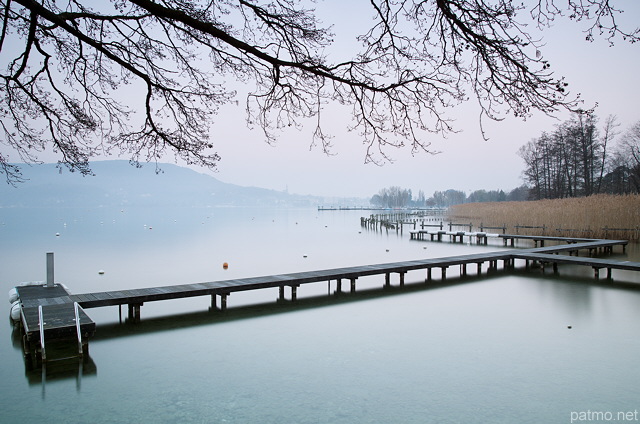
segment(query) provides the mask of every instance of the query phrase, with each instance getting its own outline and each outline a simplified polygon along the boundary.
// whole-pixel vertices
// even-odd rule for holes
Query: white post
[[[54,287],[54,253],[49,251],[46,255],[46,264],[47,274],[46,287]]]

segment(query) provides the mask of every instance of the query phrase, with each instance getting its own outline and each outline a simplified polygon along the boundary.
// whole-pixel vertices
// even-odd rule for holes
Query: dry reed
[[[518,232],[522,234],[567,236],[616,239],[621,238],[635,240],[640,239],[640,195],[596,195],[588,197],[533,201],[472,203],[452,206],[449,212],[449,220],[460,222],[473,222],[475,227],[486,226],[505,226],[508,232]],[[517,226],[529,226],[545,228],[517,228]]]

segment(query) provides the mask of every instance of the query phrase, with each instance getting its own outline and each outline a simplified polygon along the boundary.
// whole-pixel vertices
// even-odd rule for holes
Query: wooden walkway
[[[73,339],[75,335],[82,349],[87,349],[85,341],[95,332],[95,324],[84,312],[82,308],[128,305],[129,321],[134,322],[140,321],[140,308],[147,302],[201,296],[211,296],[211,308],[225,310],[227,306],[227,297],[234,292],[272,288],[279,288],[279,300],[285,300],[285,288],[289,287],[291,301],[296,300],[298,286],[311,283],[337,281],[337,292],[342,292],[342,280],[349,281],[351,293],[355,291],[357,278],[375,275],[385,275],[385,287],[391,286],[391,274],[399,274],[400,286],[404,285],[406,272],[418,270],[426,270],[425,282],[431,281],[433,268],[440,269],[440,279],[446,279],[448,267],[460,266],[460,275],[467,275],[468,265],[475,265],[477,275],[481,275],[483,265],[488,262],[488,269],[498,269],[498,261],[503,261],[503,269],[513,268],[517,259],[526,261],[526,269],[532,261],[544,265],[551,264],[557,273],[557,264],[569,263],[576,265],[591,266],[599,279],[599,269],[607,268],[607,278],[611,278],[611,269],[640,271],[640,263],[635,262],[579,257],[578,252],[585,250],[591,255],[595,252],[611,253],[614,246],[621,246],[624,250],[627,240],[600,240],[511,235],[500,235],[505,240],[526,239],[542,243],[547,239],[567,244],[527,249],[511,249],[500,251],[447,257],[340,268],[257,277],[179,285],[71,295],[59,285],[54,288],[40,287],[22,287],[18,289],[22,307],[22,323],[25,336],[25,348],[32,352],[44,352],[40,335],[40,323],[44,320],[44,340],[55,338]],[[76,324],[74,304],[79,305],[80,329]],[[39,315],[39,309],[43,314],[43,319]],[[559,255],[568,251],[569,255]]]
[[[584,242],[596,242],[600,239],[580,238],[574,238],[551,236],[538,236],[526,235],[504,234],[481,232],[453,231],[449,231],[441,229],[437,230],[419,230],[410,232],[410,238],[413,240],[426,240],[427,236],[431,241],[437,241],[441,242],[447,235],[452,242],[464,242],[465,237],[470,241],[474,240],[479,244],[487,244],[488,238],[503,239],[503,246],[511,245],[514,248],[516,240],[528,240],[533,241],[535,247],[544,247],[546,241],[551,241],[568,244]]]

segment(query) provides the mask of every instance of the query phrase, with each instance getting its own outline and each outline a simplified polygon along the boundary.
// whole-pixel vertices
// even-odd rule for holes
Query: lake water
[[[539,270],[503,272],[460,279],[454,267],[447,272],[447,286],[438,284],[439,272],[434,270],[434,282],[424,285],[424,270],[407,274],[405,289],[399,289],[397,275],[392,276],[393,289],[383,291],[384,276],[360,278],[357,295],[334,296],[335,282],[300,286],[295,307],[276,303],[277,289],[231,294],[226,313],[209,313],[210,297],[144,304],[140,325],[120,324],[117,306],[86,310],[99,326],[90,344],[90,359],[79,374],[77,366],[26,371],[20,346],[9,324],[1,326],[0,398],[2,422],[44,423],[567,423],[582,418],[631,418],[640,407],[640,291],[621,285],[594,284],[592,269],[560,265],[560,276],[542,275]],[[75,293],[168,285],[454,255],[504,249],[498,240],[488,246],[410,241],[408,233],[378,232],[361,228],[359,218],[368,212],[277,209],[196,209],[178,207],[168,210],[132,209],[67,210],[0,209],[0,287],[5,293],[19,281],[45,280],[45,252],[55,252],[55,276]],[[614,257],[640,261],[639,245],[630,245],[625,256],[617,247]],[[640,275],[614,271],[615,283],[640,283]]]

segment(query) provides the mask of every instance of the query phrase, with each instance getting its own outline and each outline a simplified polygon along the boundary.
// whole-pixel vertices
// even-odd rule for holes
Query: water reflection
[[[38,361],[34,361],[34,357],[26,354],[23,347],[21,330],[17,326],[13,326],[11,334],[11,339],[14,350],[21,353],[24,361],[25,375],[29,385],[43,385],[43,396],[45,392],[45,385],[49,382],[53,382],[64,380],[75,379],[77,390],[80,391],[82,378],[97,375],[97,367],[94,361],[89,354],[78,356],[76,352],[69,352],[69,346],[57,346],[53,345],[53,351],[49,352],[52,355],[50,360],[44,363]]]
[[[382,298],[441,289],[490,279],[494,276],[482,276],[480,277],[463,277],[449,279],[443,282],[433,281],[428,284],[421,282],[407,282],[403,287],[397,286],[364,289],[353,292],[332,292],[328,295],[315,295],[304,297],[298,297],[296,301],[284,300],[276,300],[262,303],[231,307],[225,311],[213,310],[182,313],[146,318],[142,317],[141,321],[134,324],[129,322],[100,325],[92,340],[97,342],[114,338],[128,337],[150,333],[169,331],[184,328],[212,325],[273,315],[283,314],[336,305],[353,303]]]
[[[57,381],[75,379],[77,391],[80,391],[83,378],[97,376],[97,366],[89,354],[81,357],[61,359],[49,361],[37,368],[33,368],[28,365],[28,361],[25,361],[25,375],[29,385],[41,385],[46,386],[47,383],[53,383]]]

